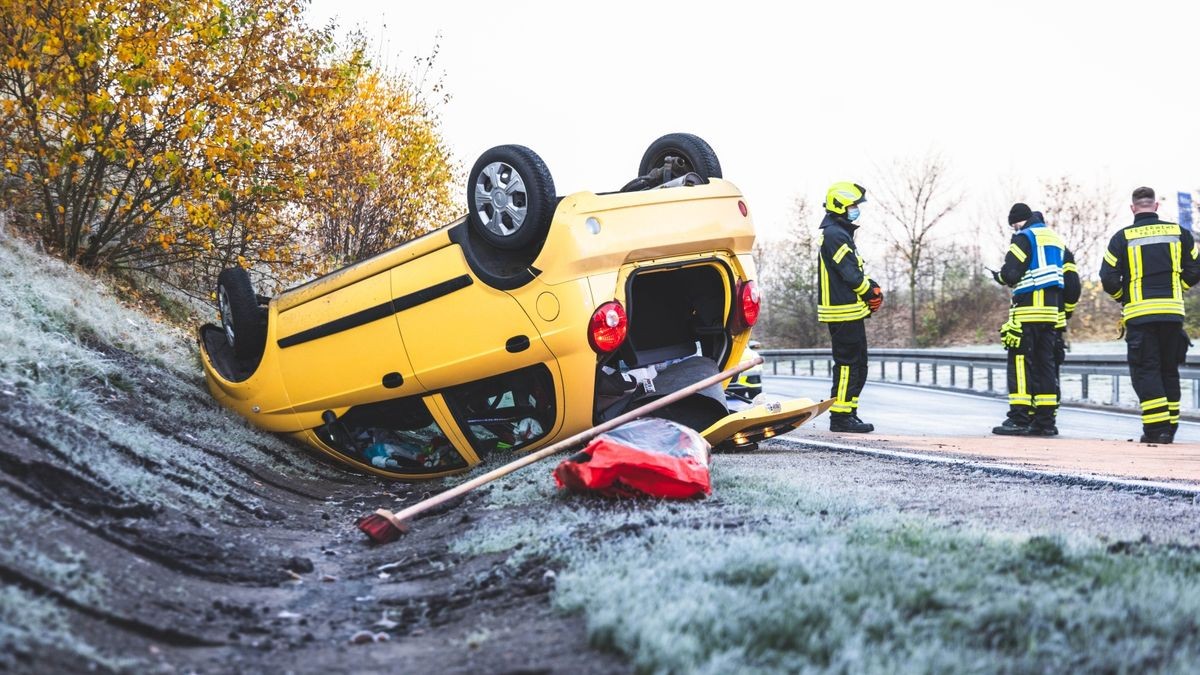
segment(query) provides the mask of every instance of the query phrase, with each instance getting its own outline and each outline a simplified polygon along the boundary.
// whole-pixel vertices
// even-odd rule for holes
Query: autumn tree
[[[347,185],[348,168],[331,166],[328,145],[313,145],[314,131],[341,123],[347,115],[332,100],[346,101],[347,91],[371,90],[367,67],[336,60],[329,29],[315,32],[302,21],[303,0],[229,0],[194,4],[173,0],[0,0],[5,19],[0,25],[0,142],[4,159],[6,193],[17,227],[41,239],[49,251],[91,267],[161,270],[167,264],[175,275],[211,278],[218,269],[237,262],[285,278],[311,271],[313,257],[304,255],[305,238],[298,237],[304,205],[314,192],[333,197]],[[433,127],[419,120],[429,109],[393,107],[373,112],[401,116],[376,121],[377,129],[402,128],[384,133],[383,153],[433,165],[444,159]],[[358,126],[351,129],[380,143],[380,134]],[[415,182],[437,173],[408,173]],[[366,173],[391,167],[367,163]]]
[[[244,0],[192,2],[165,0],[0,0],[0,125],[5,170],[21,182],[16,224],[41,238],[47,248],[82,265],[149,270],[170,264],[181,270],[190,261],[201,272],[239,261],[247,265],[289,267],[299,252],[287,206],[304,197],[310,179],[307,144],[299,129],[337,88],[341,70],[328,64],[332,44],[329,32],[312,30],[302,22],[302,0]]]
[[[451,191],[455,178],[448,150],[442,141],[436,113],[412,78],[367,70],[358,54],[345,62],[357,70],[343,78],[343,85],[324,104],[324,110],[308,137],[313,156],[312,165],[320,187],[304,202],[315,250],[321,255],[320,267],[326,268],[361,260],[448,222],[460,210]]]
[[[929,154],[918,159],[897,161],[882,177],[874,192],[878,197],[874,200],[887,222],[885,229],[890,246],[890,254],[900,259],[909,295],[909,324],[912,346],[916,346],[919,333],[918,321],[919,289],[922,272],[926,269],[927,256],[932,250],[933,229],[962,202],[962,197],[949,186],[948,168],[939,155]]]

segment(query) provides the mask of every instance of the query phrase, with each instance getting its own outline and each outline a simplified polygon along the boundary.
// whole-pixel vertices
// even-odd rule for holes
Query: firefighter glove
[[[883,303],[883,293],[880,287],[876,284],[872,283],[871,287],[866,296],[865,295],[865,300],[871,312],[873,313],[879,310]]]
[[[1022,329],[1020,323],[1010,319],[1000,328],[1001,341],[1006,348],[1013,349],[1019,349],[1022,341]]]

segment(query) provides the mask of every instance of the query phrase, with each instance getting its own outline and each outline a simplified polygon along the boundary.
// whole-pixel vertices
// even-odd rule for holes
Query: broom
[[[453,499],[478,487],[577,444],[581,443],[609,430],[671,404],[736,375],[764,361],[760,355],[755,358],[716,374],[608,421],[580,432],[572,436],[406,508],[396,513],[382,508],[358,520],[356,524],[373,541],[380,544],[392,542],[408,530],[407,521],[416,515]]]

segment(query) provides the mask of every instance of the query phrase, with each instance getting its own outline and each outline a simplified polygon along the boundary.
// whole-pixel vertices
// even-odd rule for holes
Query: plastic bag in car
[[[709,469],[710,446],[697,432],[680,424],[659,418],[643,418],[620,426],[592,440],[584,450],[559,464],[553,472],[558,488],[581,492],[588,492],[617,497],[647,496],[672,499],[690,499],[712,494]]]

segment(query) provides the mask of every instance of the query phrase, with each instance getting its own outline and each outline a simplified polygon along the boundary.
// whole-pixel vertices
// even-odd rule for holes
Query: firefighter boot
[[[849,414],[830,414],[830,432],[867,433],[874,431],[874,425],[864,422],[855,415]]]
[[[999,426],[994,427],[991,433],[999,435],[1029,435],[1031,427],[1030,421],[1027,419],[1009,417]]]
[[[1035,411],[1029,431],[1029,436],[1056,436],[1059,434],[1056,424],[1056,420],[1055,416],[1056,406],[1039,405]],[[1038,398],[1042,398],[1039,394]]]
[[[1059,433],[1056,426],[1053,422],[1040,424],[1036,422],[1029,427],[1028,435],[1033,436],[1057,436]]]
[[[1169,444],[1173,443],[1173,434],[1171,429],[1152,429],[1150,430],[1145,430],[1139,441],[1140,443],[1157,444]]]

